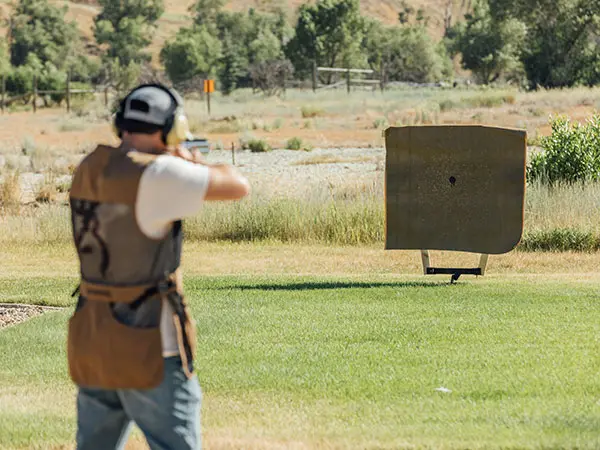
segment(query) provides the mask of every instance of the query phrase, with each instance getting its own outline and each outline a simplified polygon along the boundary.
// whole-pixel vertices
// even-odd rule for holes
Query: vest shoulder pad
[[[161,155],[150,154],[134,151],[127,151],[107,146],[99,146],[81,162],[75,172],[69,197],[95,202],[128,204],[133,206],[136,200],[139,183],[144,170]]]

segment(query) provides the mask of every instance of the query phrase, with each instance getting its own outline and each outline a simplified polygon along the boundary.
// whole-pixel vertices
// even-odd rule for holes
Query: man
[[[77,449],[116,449],[124,447],[132,423],[137,423],[152,449],[200,449],[200,386],[194,373],[195,325],[183,298],[180,262],[182,240],[181,219],[198,214],[204,201],[240,199],[249,193],[249,182],[233,168],[225,165],[209,165],[179,146],[189,135],[182,99],[176,92],[160,85],[142,85],[131,92],[122,102],[115,118],[115,129],[122,143],[119,148],[100,146],[83,160],[74,176],[70,197],[74,241],[80,262],[81,280],[78,305],[69,323],[68,354],[70,375],[79,388],[77,399],[78,416]]]

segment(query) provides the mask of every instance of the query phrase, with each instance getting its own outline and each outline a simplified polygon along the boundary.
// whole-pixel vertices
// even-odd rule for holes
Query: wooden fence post
[[[70,84],[71,74],[70,69],[67,73],[66,88],[66,97],[67,113],[70,113],[71,109],[71,93]]]
[[[104,97],[105,107],[108,107],[108,93],[109,87],[107,86],[105,86],[104,93]]]
[[[317,66],[316,61],[313,61],[312,83],[313,92],[316,92],[317,90],[317,79],[318,75],[317,70]]]
[[[37,97],[38,85],[37,76],[34,76],[33,79],[33,112],[36,113],[37,109],[37,104],[36,106],[37,101]]]
[[[232,151],[232,165],[234,166],[236,165],[235,158],[235,144],[236,143],[232,142],[231,153]]]
[[[348,68],[346,73],[347,83],[347,91],[349,95],[351,92],[351,75],[350,68]]]

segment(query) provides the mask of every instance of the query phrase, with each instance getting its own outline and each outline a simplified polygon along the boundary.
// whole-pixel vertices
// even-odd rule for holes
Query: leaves
[[[526,30],[522,23],[511,18],[501,22],[494,19],[486,1],[479,1],[475,6],[473,13],[467,15],[464,22],[459,23],[449,31],[450,39],[450,48],[453,53],[462,53],[462,67],[472,71],[482,84],[488,84],[503,77],[508,80],[519,80],[523,73],[523,68],[520,58],[523,44],[525,40]]]
[[[553,120],[551,124],[552,131],[551,135],[542,139],[541,144],[544,152],[534,155],[528,169],[528,181],[539,181],[550,184],[563,182],[571,184],[578,182],[600,181],[600,115],[595,115],[584,124],[573,123],[567,118],[562,116]]]
[[[365,55],[361,51],[360,45],[364,35],[364,20],[360,13],[358,0],[321,0],[314,4],[305,4],[301,6],[295,35],[286,48],[286,54],[294,65],[297,73],[304,77],[308,77],[312,72],[313,60],[318,66],[337,67],[360,66],[366,63]]]
[[[108,50],[105,56],[110,59],[118,58],[123,65],[128,66],[131,62],[140,63],[151,58],[142,51],[151,43],[156,21],[160,18],[164,11],[164,5],[162,0],[99,0],[102,11],[95,19],[94,35],[98,43],[108,45]]]
[[[26,64],[29,55],[34,54],[42,63],[49,62],[60,68],[65,66],[79,42],[79,34],[74,22],[67,23],[64,18],[67,8],[59,8],[49,4],[47,0],[20,0],[15,9],[11,21],[12,43],[10,49],[10,57],[12,65],[19,66]]]
[[[174,39],[167,42],[160,55],[161,60],[170,79],[176,84],[184,82],[197,76],[201,76],[207,78],[214,73],[218,62],[222,55],[222,49],[220,41],[214,36],[209,33],[205,26],[188,29],[184,28],[179,31]]]

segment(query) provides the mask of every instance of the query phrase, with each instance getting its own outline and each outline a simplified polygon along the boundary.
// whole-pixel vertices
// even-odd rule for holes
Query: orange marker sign
[[[204,80],[204,92],[207,93],[213,93],[215,90],[215,85],[214,80]]]

